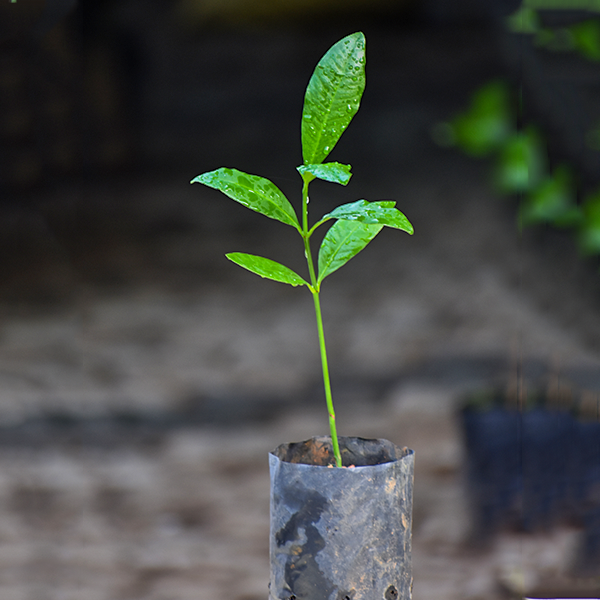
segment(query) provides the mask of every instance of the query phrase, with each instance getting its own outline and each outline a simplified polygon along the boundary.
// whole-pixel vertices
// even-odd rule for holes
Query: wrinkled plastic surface
[[[295,444],[284,444],[269,454],[271,479],[270,600],[411,600],[412,594],[411,537],[414,454],[412,450],[398,447],[388,441],[341,437],[339,441],[345,468],[328,467],[334,461],[329,438],[316,438]]]

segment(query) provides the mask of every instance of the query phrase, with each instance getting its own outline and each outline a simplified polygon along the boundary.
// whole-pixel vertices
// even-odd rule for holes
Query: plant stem
[[[308,228],[308,202],[309,204],[308,187],[310,182],[309,179],[303,176],[302,204],[302,223],[303,237],[306,243],[309,239]],[[315,284],[314,280],[312,283]],[[310,256],[310,250],[309,253]]]
[[[303,177],[302,206],[302,221],[303,237],[305,252],[311,283],[310,289],[313,296],[317,325],[325,395],[329,420],[329,424],[335,463],[336,467],[342,467],[342,462],[337,433],[336,420],[332,396],[327,357],[319,294],[320,285],[317,279],[314,267],[310,245],[310,234],[308,230],[308,190],[309,180]]]
[[[329,424],[335,463],[337,467],[341,467],[342,465],[336,426],[336,420],[331,390],[327,357],[319,296],[319,292],[316,290],[312,292],[314,301],[318,332],[325,393],[329,420]]]

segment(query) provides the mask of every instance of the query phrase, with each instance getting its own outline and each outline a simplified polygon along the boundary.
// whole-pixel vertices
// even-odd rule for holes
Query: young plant
[[[360,251],[386,226],[413,233],[413,227],[406,217],[396,208],[394,201],[369,201],[362,199],[339,207],[323,216],[311,226],[308,219],[309,185],[316,178],[346,186],[351,176],[351,166],[334,162],[324,162],[358,110],[365,84],[365,37],[359,31],[344,38],[331,47],[318,63],[311,77],[305,93],[301,124],[301,136],[303,164],[297,168],[302,180],[301,208],[300,219],[284,194],[270,180],[233,169],[223,168],[201,174],[192,180],[218,190],[244,206],[296,229],[303,241],[309,278],[303,277],[286,266],[267,258],[239,252],[226,254],[229,260],[262,277],[295,286],[306,286],[312,295],[314,303],[325,393],[335,464],[342,467],[335,420],[320,301],[321,285],[324,279],[342,266]],[[333,222],[323,239],[319,249],[316,270],[310,243],[311,238],[316,230],[327,222]]]

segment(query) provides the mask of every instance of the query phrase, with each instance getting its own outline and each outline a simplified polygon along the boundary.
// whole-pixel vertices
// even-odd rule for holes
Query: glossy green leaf
[[[320,247],[318,258],[318,280],[319,284],[326,277],[341,267],[362,250],[382,229],[384,225],[362,223],[358,221],[338,220],[332,226],[324,237]]]
[[[292,206],[282,192],[271,182],[264,178],[228,168],[222,168],[202,174],[193,179],[191,183],[201,183],[222,192],[234,200],[249,208],[266,216],[292,226],[298,229],[299,225],[296,214]]]
[[[351,165],[347,165],[336,162],[332,162],[329,163],[302,165],[296,168],[302,176],[308,173],[316,178],[330,182],[337,183],[346,186],[352,176],[351,171]]]
[[[294,286],[305,285],[309,285],[305,280],[292,270],[284,265],[263,257],[244,253],[229,253],[225,256],[233,262],[246,269],[262,277]]]
[[[344,38],[332,46],[318,63],[312,75],[306,90],[302,114],[301,131],[303,159],[305,165],[322,163],[334,147],[356,113],[365,87],[365,37],[360,31]]]
[[[353,221],[357,221],[366,224],[377,224],[403,230],[410,234],[414,233],[413,226],[402,212],[395,208],[395,202],[391,201],[381,201],[369,202],[365,200],[359,200],[355,202],[339,206],[333,211],[324,216],[323,221],[327,218],[332,218]]]

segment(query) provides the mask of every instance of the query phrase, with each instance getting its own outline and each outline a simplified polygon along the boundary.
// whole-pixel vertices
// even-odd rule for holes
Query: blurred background
[[[225,597],[235,600],[266,598],[268,580],[268,452],[281,443],[327,433],[312,302],[307,292],[260,279],[227,262],[224,252],[243,251],[268,256],[302,272],[302,248],[286,229],[189,180],[224,165],[268,177],[299,206],[300,118],[305,87],[318,59],[337,39],[361,29],[367,37],[367,86],[359,112],[330,158],[352,164],[354,176],[346,188],[316,181],[310,205],[315,217],[353,199],[394,199],[416,228],[414,236],[388,230],[323,286],[322,302],[340,434],[386,438],[415,449],[414,600],[543,597],[598,597],[600,586],[600,363],[598,159],[600,35],[591,3],[547,9],[542,1],[424,0],[105,0],[5,0],[0,7],[0,596],[4,600],[180,600]]]

